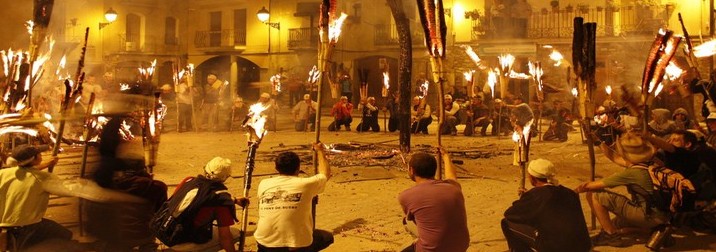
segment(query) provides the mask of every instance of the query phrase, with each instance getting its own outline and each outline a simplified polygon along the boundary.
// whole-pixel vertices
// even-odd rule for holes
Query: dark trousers
[[[378,123],[378,119],[373,117],[366,117],[368,118],[364,118],[357,128],[358,131],[363,132],[369,131],[371,130],[374,132],[378,132],[380,131],[380,127]]]
[[[313,233],[313,240],[312,244],[307,247],[299,248],[295,250],[289,250],[292,248],[284,247],[266,247],[260,244],[257,244],[258,248],[258,252],[290,252],[288,251],[297,252],[313,252],[320,251],[327,248],[329,246],[334,242],[333,234],[327,231],[316,229]]]
[[[530,226],[522,224],[514,223],[502,218],[501,224],[502,230],[505,237],[507,241],[510,251],[515,252],[528,252],[535,251],[537,246],[537,230]]]
[[[346,129],[346,130],[350,130],[350,125],[352,122],[352,117],[345,117],[341,119],[335,119],[335,130],[340,130],[340,127],[344,125],[345,125]]]
[[[70,240],[72,237],[72,232],[56,222],[48,219],[43,218],[40,222],[22,227],[9,227],[7,228],[11,243],[9,248],[15,248],[20,251],[34,245],[46,240],[56,239],[63,240]]]
[[[389,133],[390,132],[394,132],[398,130],[399,126],[399,122],[400,122],[398,118],[390,117],[388,120],[388,125],[387,125]]]
[[[432,117],[428,117],[426,118],[422,118],[416,122],[411,125],[411,130],[414,134],[419,132],[424,134],[428,134],[428,125],[430,125],[433,121]]]
[[[192,108],[191,104],[178,103],[179,116],[178,119],[179,120],[178,124],[177,128],[178,127],[180,131],[191,131],[192,129]]]

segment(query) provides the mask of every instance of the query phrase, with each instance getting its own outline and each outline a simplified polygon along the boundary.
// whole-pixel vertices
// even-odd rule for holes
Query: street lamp
[[[270,12],[263,6],[257,13],[257,18],[263,23],[273,28],[281,30],[280,29],[280,23],[278,22],[273,22],[275,23],[269,22],[270,14]]]
[[[100,30],[117,20],[118,14],[118,13],[110,7],[105,13],[104,16],[107,22],[100,22],[99,24],[99,28]]]

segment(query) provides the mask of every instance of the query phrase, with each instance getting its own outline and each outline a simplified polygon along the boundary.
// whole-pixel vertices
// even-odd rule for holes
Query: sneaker
[[[596,235],[591,238],[592,245],[595,247],[598,246],[623,247],[627,247],[631,245],[627,239],[618,234],[609,234],[603,230]]]

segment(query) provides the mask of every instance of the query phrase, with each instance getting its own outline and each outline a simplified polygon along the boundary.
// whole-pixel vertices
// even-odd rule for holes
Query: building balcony
[[[374,45],[379,46],[398,46],[398,33],[395,25],[377,24],[379,25],[375,25],[374,36]],[[412,30],[411,38],[413,45],[419,45],[424,44],[424,36],[422,33],[422,28],[414,26],[411,26],[411,32]]]
[[[289,33],[288,46],[289,50],[313,49],[317,48],[319,40],[319,32],[317,28],[313,27],[307,28],[295,28],[289,29]]]
[[[158,38],[154,36],[144,36],[144,41],[140,40],[139,34],[119,34],[119,46],[116,51],[117,53],[128,54],[175,54],[182,50],[182,47],[178,38]]]
[[[526,22],[511,18],[503,20],[483,17],[473,20],[472,31],[472,41],[487,39],[571,39],[573,31],[573,21],[575,17],[583,17],[585,22],[597,22],[597,37],[604,37],[653,35],[659,28],[664,26],[673,11],[673,6],[668,5],[656,6],[640,6],[630,5],[605,7],[599,6],[593,7],[578,5],[577,7],[569,6],[562,8],[543,9],[539,11],[534,11]]]
[[[199,49],[235,49],[242,48],[246,46],[246,30],[240,30],[226,29],[219,31],[199,31],[195,32],[194,41],[194,46]]]

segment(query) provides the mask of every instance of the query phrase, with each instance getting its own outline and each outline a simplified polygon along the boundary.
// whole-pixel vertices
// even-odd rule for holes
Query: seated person
[[[186,215],[191,220],[192,226],[184,230],[192,240],[172,246],[171,249],[177,251],[217,251],[222,249],[228,252],[236,252],[235,243],[238,242],[240,230],[232,227],[237,220],[235,213],[235,204],[244,207],[248,204],[247,198],[235,198],[230,195],[224,183],[232,174],[231,163],[229,159],[215,157],[204,166],[202,175],[195,177],[187,177],[178,185],[168,204],[177,204],[183,202],[190,196],[189,192],[195,188],[199,189],[196,197],[203,196],[207,198],[195,199],[201,204],[197,206],[189,205],[185,211],[192,211]],[[208,189],[208,193],[201,192]]]
[[[330,114],[334,117],[334,121],[328,128],[329,131],[339,131],[341,126],[345,126],[346,131],[351,131],[350,125],[352,122],[352,115],[353,105],[348,100],[347,96],[342,96],[338,102],[334,105]]]
[[[527,191],[505,211],[502,223],[502,230],[507,240],[510,251],[591,251],[591,244],[579,197],[573,190],[561,186],[554,177],[556,172],[554,166],[550,161],[543,159],[536,159],[529,163],[527,175],[533,188]]]
[[[675,123],[671,119],[671,114],[669,110],[665,109],[654,109],[651,113],[652,120],[649,122],[648,127],[650,132],[659,137],[665,137],[670,134],[674,131],[676,127]]]
[[[306,94],[303,96],[303,100],[298,103],[293,107],[292,112],[295,124],[295,131],[303,131],[308,130],[308,126],[310,125],[310,130],[313,131],[315,127],[316,112],[319,105],[314,101],[312,101],[310,94]]]
[[[458,117],[458,113],[460,110],[460,105],[456,102],[454,102],[450,94],[446,94],[444,97],[444,122],[443,127],[441,130],[441,134],[446,134],[457,135],[457,129],[456,127],[459,123]]]
[[[419,132],[428,135],[428,127],[433,121],[431,113],[431,109],[424,99],[421,99],[419,96],[415,96],[412,101],[411,108],[411,119],[412,123],[411,126],[411,130],[415,135]]]
[[[470,136],[474,133],[475,127],[481,127],[480,134],[482,136],[486,136],[486,131],[491,122],[490,116],[490,111],[488,107],[483,103],[483,98],[481,92],[480,94],[473,96],[471,102],[467,108],[466,112],[467,118],[466,126],[464,133],[466,136]]]
[[[376,104],[376,99],[373,97],[368,97],[367,101],[363,101],[359,104],[359,108],[362,112],[362,121],[358,127],[358,131],[363,132],[371,130],[374,132],[380,132],[380,127],[378,123],[378,116],[379,112],[378,108]]]

